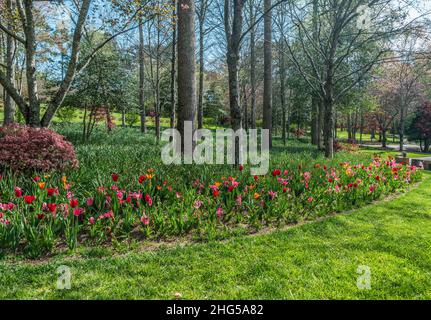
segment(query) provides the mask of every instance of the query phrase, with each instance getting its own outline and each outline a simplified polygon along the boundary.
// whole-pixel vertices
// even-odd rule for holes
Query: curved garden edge
[[[206,241],[196,241],[191,239],[191,235],[187,235],[165,239],[159,241],[153,240],[147,240],[141,241],[137,247],[131,248],[127,247],[127,252],[120,252],[110,245],[100,245],[100,248],[106,248],[112,255],[99,257],[101,260],[114,257],[117,258],[128,256],[126,255],[152,251],[170,249],[188,246],[199,246],[204,244],[213,242],[220,243],[225,243],[239,237],[248,238],[257,237],[270,234],[274,232],[281,232],[300,227],[305,225],[319,223],[340,216],[345,216],[350,215],[362,210],[396,199],[407,196],[411,192],[415,190],[422,185],[429,182],[431,188],[431,173],[424,171],[422,175],[422,180],[412,185],[404,192],[397,192],[363,206],[341,212],[335,212],[322,217],[318,217],[311,220],[306,220],[291,224],[286,224],[279,227],[271,226],[267,226],[257,231],[247,233],[237,236],[231,236],[225,239]],[[31,259],[25,258],[19,259],[15,256],[6,256],[0,263],[11,266],[23,264],[34,265],[48,264],[56,261],[71,262],[83,259],[88,259],[81,253],[69,253],[59,252],[51,256],[47,256],[36,259]],[[91,249],[87,246],[84,246],[80,249]]]

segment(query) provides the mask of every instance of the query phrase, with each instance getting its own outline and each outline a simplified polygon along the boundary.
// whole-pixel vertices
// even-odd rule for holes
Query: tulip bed
[[[186,235],[194,240],[223,238],[236,234],[252,233],[263,227],[289,224],[312,219],[366,204],[384,195],[406,189],[409,185],[420,180],[421,172],[414,167],[398,165],[391,159],[374,158],[365,162],[354,161],[306,163],[292,161],[279,166],[273,163],[271,171],[266,176],[251,176],[247,166],[229,167],[220,173],[214,168],[206,167],[199,170],[182,169],[191,173],[187,176],[178,176],[179,168],[170,170],[162,166],[140,167],[139,171],[119,170],[114,164],[111,173],[97,171],[92,177],[87,177],[85,152],[78,148],[82,168],[77,173],[44,175],[38,174],[24,178],[4,172],[0,180],[0,249],[12,252],[22,252],[33,258],[66,247],[72,249],[81,244],[93,245],[111,243],[117,241],[138,241],[144,239],[163,239]],[[150,146],[154,150],[158,150],[158,146]]]

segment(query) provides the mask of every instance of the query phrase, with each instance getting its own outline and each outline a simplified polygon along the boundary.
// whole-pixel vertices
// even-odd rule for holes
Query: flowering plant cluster
[[[18,172],[31,172],[40,171],[44,172],[51,171],[64,171],[64,170],[77,167],[78,163],[74,149],[71,143],[66,140],[63,136],[47,128],[36,128],[16,124],[0,127],[0,168],[9,169]]]
[[[241,165],[233,176],[223,177],[208,184],[196,179],[185,185],[166,180],[153,169],[136,176],[132,182],[127,177],[114,173],[109,178],[110,182],[79,194],[75,193],[77,184],[68,180],[66,176],[35,176],[25,187],[14,184],[12,177],[4,176],[0,180],[0,248],[10,250],[22,249],[32,256],[52,251],[55,247],[64,244],[73,249],[80,242],[103,243],[114,239],[147,238],[158,238],[192,233],[195,237],[203,238],[223,236],[240,228],[248,233],[264,226],[306,220],[351,208],[378,199],[381,195],[401,190],[420,179],[420,172],[415,167],[397,164],[390,158],[386,160],[376,158],[368,165],[343,162],[333,168],[318,164],[307,170],[300,166],[286,169],[275,168],[267,176],[249,176]]]

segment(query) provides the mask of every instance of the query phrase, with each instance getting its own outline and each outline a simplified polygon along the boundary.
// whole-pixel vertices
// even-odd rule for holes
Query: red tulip
[[[26,204],[31,204],[36,198],[35,196],[31,195],[26,195],[25,197],[24,195],[24,200]]]
[[[45,190],[47,190],[47,194],[48,196],[52,196],[58,191],[54,188],[48,188]]]
[[[153,201],[150,195],[146,194],[145,197],[145,201],[149,204],[147,205],[152,206],[153,202]]]
[[[115,173],[114,172],[111,176],[113,181],[116,182],[118,181],[119,175]]]
[[[57,205],[54,203],[49,203],[47,206],[49,211],[52,213],[55,213],[56,211]]]
[[[16,197],[20,198],[21,196],[22,198],[23,193],[21,188],[17,187],[15,187],[14,192]]]
[[[82,215],[85,211],[83,208],[75,208],[73,211],[74,216],[78,216]]]
[[[70,201],[70,205],[73,209],[74,208],[78,206],[78,200],[76,199],[71,199]]]
[[[239,171],[243,171],[244,170],[244,166],[242,165],[239,166]]]
[[[274,177],[280,175],[281,174],[281,170],[279,169],[274,169],[272,172],[272,174]]]
[[[92,206],[94,202],[94,199],[92,198],[88,198],[86,201],[87,206]]]
[[[140,175],[142,176],[139,176],[138,180],[141,185],[146,179],[146,176],[144,175]]]

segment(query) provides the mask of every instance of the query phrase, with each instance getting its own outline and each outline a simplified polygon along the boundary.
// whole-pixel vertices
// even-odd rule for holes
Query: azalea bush
[[[266,176],[251,176],[245,166],[230,170],[230,175],[205,174],[201,171],[201,178],[186,180],[182,182],[163,171],[150,168],[130,175],[114,172],[102,178],[103,184],[96,180],[92,187],[82,188],[78,175],[75,182],[66,176],[53,175],[35,176],[30,179],[18,180],[11,174],[3,174],[0,183],[0,249],[12,251],[21,250],[33,258],[65,245],[72,249],[81,243],[98,244],[134,239],[158,239],[189,234],[196,239],[212,239],[225,237],[233,233],[250,233],[266,226],[295,223],[299,221],[312,219],[359,206],[379,198],[383,195],[402,190],[420,179],[420,171],[414,167],[397,164],[391,159],[376,158],[370,163],[356,163],[346,162],[330,165],[317,163],[311,166],[295,165],[273,168]]]
[[[64,171],[71,168],[78,168],[78,163],[74,149],[71,143],[66,140],[65,137],[52,130],[45,128],[35,128],[28,126],[15,124],[6,126],[0,128],[0,167],[4,170],[9,169],[15,172],[21,172],[30,173],[35,172]]]

